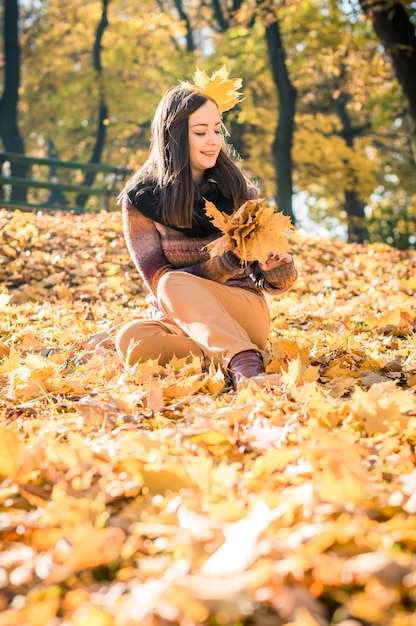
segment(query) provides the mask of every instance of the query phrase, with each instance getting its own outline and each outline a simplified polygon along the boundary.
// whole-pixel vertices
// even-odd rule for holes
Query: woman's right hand
[[[293,259],[291,255],[287,253],[273,254],[275,253],[270,252],[267,261],[260,263],[259,262],[259,266],[262,271],[266,271],[274,269],[279,266],[291,263]]]

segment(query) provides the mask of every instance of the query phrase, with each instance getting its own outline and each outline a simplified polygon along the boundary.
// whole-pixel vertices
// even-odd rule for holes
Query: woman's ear
[[[251,186],[249,186],[248,191],[249,198],[250,200],[259,198],[258,197],[258,191],[255,187]]]

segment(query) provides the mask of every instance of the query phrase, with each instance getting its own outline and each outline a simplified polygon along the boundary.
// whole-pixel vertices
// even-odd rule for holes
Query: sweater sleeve
[[[162,275],[169,271],[183,271],[222,283],[242,273],[239,258],[230,251],[226,251],[223,255],[205,260],[191,266],[175,268],[168,261],[163,251],[162,238],[152,219],[143,215],[130,201],[125,195],[122,205],[124,235],[129,253],[146,286],[152,294],[156,296],[158,282]]]
[[[216,256],[187,267],[177,268],[181,271],[187,272],[216,282],[223,283],[227,282],[229,279],[244,275],[244,269],[242,269],[240,259],[231,251],[226,251],[220,256]]]
[[[155,294],[158,282],[161,276],[172,268],[165,256],[162,249],[159,233],[151,219],[143,215],[130,201],[126,194],[123,199],[122,205],[123,225],[125,239],[128,250],[133,261],[142,278],[145,285],[151,293]]]

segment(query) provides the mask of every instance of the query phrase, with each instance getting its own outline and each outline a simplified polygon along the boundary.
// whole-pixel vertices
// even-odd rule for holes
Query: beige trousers
[[[161,365],[168,363],[174,357],[181,358],[192,355],[200,356],[226,367],[234,355],[245,350],[260,350],[266,360],[266,348],[270,327],[269,309],[265,300],[262,296],[241,288],[228,286],[181,271],[172,271],[163,275],[158,283],[157,296],[159,307],[166,317],[162,321],[145,319],[134,320],[123,327],[116,338],[116,347],[121,359],[131,365],[138,361],[158,358]]]

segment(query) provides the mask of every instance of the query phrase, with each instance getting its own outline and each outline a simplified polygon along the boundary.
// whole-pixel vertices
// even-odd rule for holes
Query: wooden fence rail
[[[84,205],[73,202],[72,207],[64,195],[65,192],[87,197],[95,197],[104,201],[97,204],[97,208],[109,209],[110,200],[115,201],[115,196],[117,192],[117,184],[130,175],[131,171],[125,168],[103,164],[72,161],[62,161],[55,159],[30,157],[20,154],[8,152],[0,152],[0,203],[0,207],[26,211],[41,210],[62,210],[80,213],[87,210]],[[91,186],[73,183],[59,182],[59,173],[66,170],[77,170],[83,172],[93,172],[101,175],[100,185]],[[13,198],[13,189],[22,187],[28,189],[45,189],[55,193],[56,200],[52,202],[48,200],[21,200]],[[26,165],[27,169],[26,177],[13,176],[5,171],[7,163],[13,172],[13,164]],[[40,166],[51,168],[47,174],[38,167]],[[36,166],[36,176],[34,175],[32,166]]]

